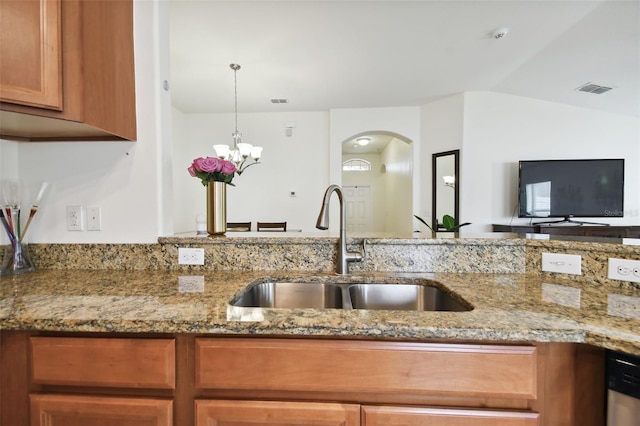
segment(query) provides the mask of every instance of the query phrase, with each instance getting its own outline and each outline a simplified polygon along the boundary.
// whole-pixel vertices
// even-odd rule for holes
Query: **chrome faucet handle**
[[[347,253],[347,261],[350,262],[359,262],[365,259],[366,255],[366,247],[367,243],[365,238],[363,241],[362,250],[358,252],[351,252]]]

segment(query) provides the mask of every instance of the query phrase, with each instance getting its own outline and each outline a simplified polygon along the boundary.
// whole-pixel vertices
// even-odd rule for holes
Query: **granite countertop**
[[[640,322],[637,309],[640,291],[635,285],[614,287],[595,284],[586,286],[578,282],[526,274],[460,273],[404,273],[358,272],[345,277],[322,273],[287,271],[205,271],[192,274],[182,271],[82,270],[51,270],[1,278],[0,283],[0,329],[82,332],[182,333],[321,336],[347,336],[381,338],[540,342],[571,342],[586,343],[640,355]],[[416,282],[444,286],[475,307],[469,312],[429,312],[317,309],[272,309],[231,307],[227,302],[251,283],[272,280],[315,281]]]

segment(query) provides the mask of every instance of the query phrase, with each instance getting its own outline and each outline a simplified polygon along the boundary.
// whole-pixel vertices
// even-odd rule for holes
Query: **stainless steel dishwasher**
[[[640,357],[607,350],[607,381],[608,389],[607,396],[608,400],[607,409],[607,426],[640,426]]]

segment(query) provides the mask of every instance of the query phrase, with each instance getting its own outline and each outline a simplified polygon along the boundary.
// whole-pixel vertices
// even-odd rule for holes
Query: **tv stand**
[[[538,234],[563,235],[599,237],[622,238],[640,238],[640,226],[603,226],[600,223],[596,226],[579,224],[579,226],[572,224],[567,225],[547,224],[537,224],[507,225],[493,224],[493,232],[527,233]]]
[[[578,221],[571,219],[574,216],[565,216],[564,219],[555,221],[546,221],[534,223],[533,225],[546,225],[557,226],[563,224],[575,224],[576,226],[587,225],[610,226],[610,224],[594,222],[582,221]]]

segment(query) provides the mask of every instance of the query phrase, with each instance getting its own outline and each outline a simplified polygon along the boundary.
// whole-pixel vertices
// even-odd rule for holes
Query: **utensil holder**
[[[0,269],[0,275],[15,275],[34,271],[35,269],[34,265],[28,254],[27,244],[16,240],[15,240],[10,244],[5,247],[2,265]]]

